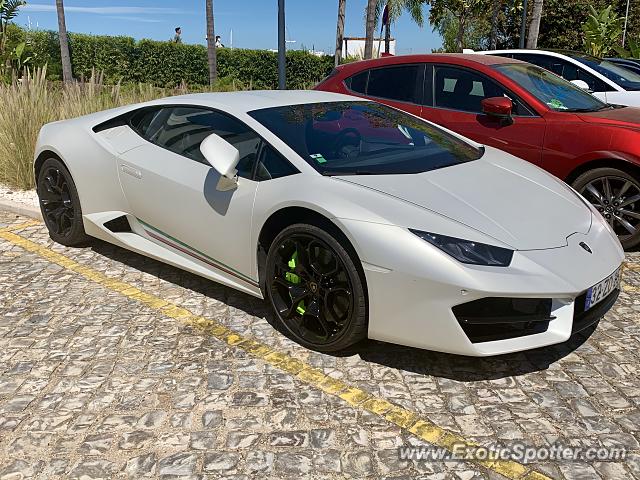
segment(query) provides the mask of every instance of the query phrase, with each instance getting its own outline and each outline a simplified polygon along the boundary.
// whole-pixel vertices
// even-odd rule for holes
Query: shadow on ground
[[[369,340],[360,343],[347,350],[330,355],[341,357],[358,355],[362,360],[391,368],[428,376],[440,377],[463,382],[490,380],[522,375],[547,369],[551,365],[574,351],[588,339],[598,326],[595,325],[573,336],[565,343],[528,351],[498,356],[480,358],[441,353]],[[266,304],[262,300],[224,286],[185,271],[96,239],[90,246],[96,253],[178,286],[188,289],[224,303],[253,316],[264,318],[281,333],[291,339],[290,333],[280,326]]]

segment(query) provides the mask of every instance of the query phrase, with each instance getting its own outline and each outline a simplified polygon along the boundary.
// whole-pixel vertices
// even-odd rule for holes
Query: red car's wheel
[[[573,183],[573,187],[597,208],[616,233],[625,249],[630,249],[640,244],[640,180],[624,171],[612,168],[599,168],[587,172],[579,176]]]

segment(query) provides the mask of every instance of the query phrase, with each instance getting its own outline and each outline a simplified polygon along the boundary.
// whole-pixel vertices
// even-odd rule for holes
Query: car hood
[[[491,237],[517,250],[530,250],[562,247],[567,245],[567,237],[577,232],[587,234],[591,226],[591,212],[572,190],[559,180],[535,166],[497,150],[488,148],[482,159],[420,174],[342,176],[341,180],[370,189],[444,216]],[[418,225],[403,225],[414,228]]]
[[[606,99],[607,103],[613,104],[626,105],[633,107],[640,107],[640,91],[611,91],[606,93]]]
[[[594,123],[629,128],[636,130],[640,130],[640,108],[634,107],[621,107],[619,108],[609,109],[596,112],[579,113],[578,115],[580,119],[588,123]]]

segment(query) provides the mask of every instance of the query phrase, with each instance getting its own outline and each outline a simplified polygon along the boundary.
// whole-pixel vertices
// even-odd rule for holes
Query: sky
[[[204,0],[65,0],[67,31],[83,33],[132,36],[137,39],[167,40],[173,37],[175,27],[182,26],[184,43],[205,43],[206,27]],[[277,0],[214,0],[214,9],[216,33],[227,47],[231,45],[231,30],[233,33],[233,48],[277,49]],[[286,16],[288,49],[312,49],[332,53],[335,48],[336,25],[338,0],[286,0]],[[392,34],[397,40],[397,54],[428,53],[442,45],[438,34],[433,32],[427,21],[423,28],[418,27],[405,13],[392,28]],[[57,30],[57,19],[55,9],[55,0],[29,0],[16,19],[16,23],[33,28]],[[364,16],[367,0],[347,0],[345,36],[364,36]],[[425,19],[429,16],[425,6]]]

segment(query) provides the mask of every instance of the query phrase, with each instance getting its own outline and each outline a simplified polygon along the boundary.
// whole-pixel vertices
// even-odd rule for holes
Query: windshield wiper
[[[608,104],[603,106],[595,108],[571,108],[564,110],[565,112],[576,113],[584,113],[597,112],[605,109],[609,109],[612,107]]]
[[[367,170],[361,170],[355,169],[357,170],[347,170],[343,171],[333,170],[324,170],[320,173],[324,176],[340,176],[363,175],[371,175],[382,174],[384,173]]]

